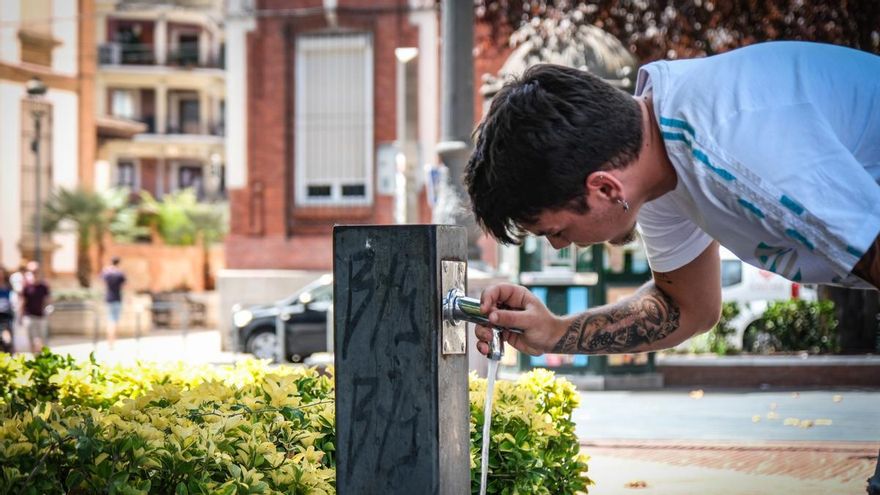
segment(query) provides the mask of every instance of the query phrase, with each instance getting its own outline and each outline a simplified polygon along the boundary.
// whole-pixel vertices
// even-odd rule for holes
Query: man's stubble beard
[[[634,224],[627,233],[623,235],[613,239],[609,240],[608,243],[615,246],[623,246],[628,244],[636,240],[637,236],[637,232]]]

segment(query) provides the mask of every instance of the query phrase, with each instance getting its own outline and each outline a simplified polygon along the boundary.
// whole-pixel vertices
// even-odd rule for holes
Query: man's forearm
[[[583,354],[605,354],[649,351],[669,347],[685,339],[675,339],[671,344],[662,342],[679,330],[681,313],[679,306],[651,281],[644,285],[637,293],[615,304],[602,306],[588,311],[578,316],[570,323],[562,337],[551,352],[556,353]]]

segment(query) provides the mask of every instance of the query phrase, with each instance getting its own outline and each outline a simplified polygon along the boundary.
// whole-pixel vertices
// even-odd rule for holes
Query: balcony
[[[160,65],[156,59],[154,45],[130,43],[109,42],[99,45],[99,64],[104,65]],[[182,45],[176,49],[168,51],[165,66],[185,68],[204,68],[225,69],[225,59],[221,56],[214,56],[200,57],[198,46]]]
[[[104,43],[99,46],[99,63],[102,65],[155,65],[154,47],[150,44],[126,43],[110,42],[112,43]]]

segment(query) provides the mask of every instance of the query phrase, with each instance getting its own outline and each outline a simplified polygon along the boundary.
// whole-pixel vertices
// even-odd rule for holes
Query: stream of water
[[[482,436],[481,471],[480,495],[486,495],[487,486],[488,464],[492,411],[493,397],[494,387],[499,361],[497,360],[489,359],[488,364],[487,380],[486,395],[484,409],[484,420]]]

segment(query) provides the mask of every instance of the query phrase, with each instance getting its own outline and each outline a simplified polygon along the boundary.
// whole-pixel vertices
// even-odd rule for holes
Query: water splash
[[[488,464],[492,411],[494,387],[499,361],[490,359],[488,365],[486,395],[484,406],[484,418],[482,438],[481,469],[480,495],[485,495],[487,488]]]

